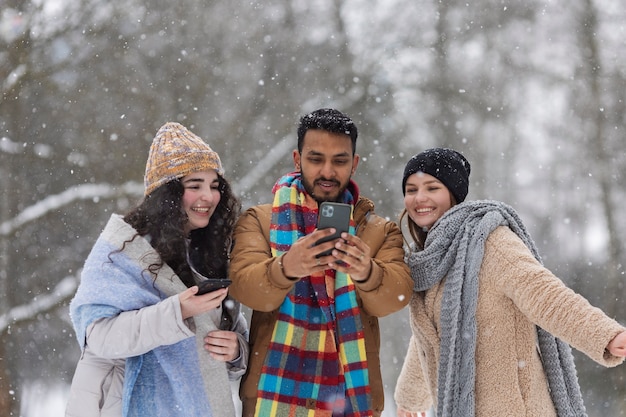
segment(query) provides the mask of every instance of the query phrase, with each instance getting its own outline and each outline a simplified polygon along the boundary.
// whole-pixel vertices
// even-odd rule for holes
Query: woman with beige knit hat
[[[621,364],[626,354],[626,329],[572,290],[542,265],[537,249],[520,218],[511,207],[496,201],[465,201],[469,186],[470,164],[459,152],[442,147],[421,152],[410,159],[405,168],[402,184],[408,226],[413,242],[406,257],[414,283],[414,292],[410,303],[412,336],[408,352],[395,391],[399,417],[412,417],[434,405],[438,417],[499,417],[503,416],[582,417],[586,416],[570,346],[574,347],[601,365],[609,367]]]
[[[113,214],[85,262],[78,290],[70,305],[70,314],[82,352],[73,380],[66,415],[83,417],[98,416],[124,417],[147,416],[214,417],[236,415],[229,380],[239,378],[246,370],[248,357],[247,324],[241,313],[239,304],[229,297],[227,287],[199,294],[199,285],[227,278],[232,229],[241,208],[227,181],[218,155],[200,138],[178,123],[168,123],[160,128],[151,146],[145,172],[145,196],[141,203],[124,216]]]

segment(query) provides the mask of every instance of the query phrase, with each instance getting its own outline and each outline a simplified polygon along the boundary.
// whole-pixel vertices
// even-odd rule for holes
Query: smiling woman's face
[[[409,176],[406,181],[404,201],[405,207],[410,218],[420,227],[427,230],[448,210],[453,206],[453,198],[447,187],[436,178],[428,174],[419,172]]]
[[[221,199],[221,194],[219,190],[219,182],[217,172],[213,170],[193,173],[186,176],[181,179],[184,189],[184,193],[182,199],[183,208],[188,216],[188,221],[185,228],[187,234],[192,230],[208,226],[210,219]]]

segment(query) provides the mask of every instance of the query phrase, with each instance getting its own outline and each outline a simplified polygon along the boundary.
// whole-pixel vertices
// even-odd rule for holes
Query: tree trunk
[[[582,112],[591,115],[589,122],[589,148],[590,154],[596,156],[593,160],[594,164],[598,169],[598,179],[600,190],[600,201],[605,214],[608,237],[608,256],[606,272],[606,292],[609,296],[604,309],[607,314],[612,317],[617,317],[620,312],[617,294],[621,293],[620,261],[621,247],[616,220],[615,211],[611,200],[612,190],[611,172],[612,166],[611,159],[605,137],[604,125],[605,120],[601,81],[602,77],[601,71],[603,67],[596,40],[598,29],[597,13],[592,0],[585,0],[583,15],[581,21],[581,43],[588,56],[582,61],[587,64],[585,71],[588,75],[589,85],[591,93],[588,108]]]
[[[6,345],[8,341],[7,333],[5,331],[0,338],[0,417],[17,416],[16,404],[14,400],[15,396],[11,382],[10,373],[7,367]]]

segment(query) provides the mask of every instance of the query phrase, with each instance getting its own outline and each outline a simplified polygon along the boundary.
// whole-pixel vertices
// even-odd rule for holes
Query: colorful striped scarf
[[[281,305],[259,381],[256,416],[334,416],[359,417],[372,415],[369,381],[363,329],[354,285],[349,275],[330,269],[301,279],[296,283]],[[316,201],[304,191],[299,173],[291,173],[281,178],[273,188],[274,198],[270,231],[270,244],[273,256],[277,257],[286,252],[297,239],[313,232],[316,226],[318,208]],[[354,205],[354,197],[347,189],[343,196],[343,202]],[[350,233],[355,234],[354,220],[351,219]]]

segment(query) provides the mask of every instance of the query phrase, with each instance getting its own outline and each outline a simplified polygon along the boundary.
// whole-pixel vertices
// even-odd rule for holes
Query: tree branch
[[[11,325],[17,325],[22,322],[32,320],[39,314],[50,311],[63,302],[71,298],[74,294],[77,288],[79,281],[79,272],[74,276],[69,276],[62,279],[52,291],[35,297],[30,303],[11,308],[8,312],[0,316],[0,334],[4,333]]]
[[[142,195],[143,191],[143,185],[136,182],[128,182],[120,186],[108,184],[87,184],[75,186],[59,194],[51,195],[21,211],[17,216],[0,224],[0,236],[8,236],[21,226],[42,217],[51,211],[55,210],[78,200],[110,198],[123,195]]]

